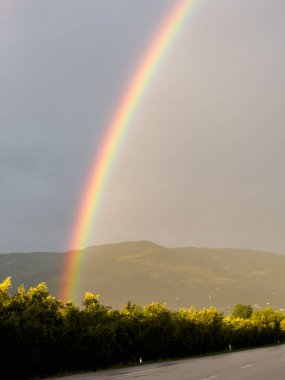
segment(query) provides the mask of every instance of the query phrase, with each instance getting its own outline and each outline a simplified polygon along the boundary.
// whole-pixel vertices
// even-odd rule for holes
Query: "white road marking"
[[[98,377],[98,380],[110,379],[111,376],[112,376],[112,378],[122,377],[122,376],[126,377],[127,376],[131,376],[135,374],[145,373],[146,372],[150,372],[156,370],[156,368],[153,368],[144,370],[136,371],[135,371],[127,373],[120,374],[116,374],[109,376],[105,377]]]
[[[254,364],[250,364],[242,367],[240,368],[244,369],[254,366]]]
[[[213,376],[212,376],[208,378],[204,378],[201,380],[210,380],[218,378],[218,377],[219,376],[215,375]]]

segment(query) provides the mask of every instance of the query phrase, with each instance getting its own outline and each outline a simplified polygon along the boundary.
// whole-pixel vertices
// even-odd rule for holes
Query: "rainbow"
[[[119,102],[112,118],[106,129],[106,133],[100,146],[99,151],[94,160],[83,194],[73,231],[71,240],[64,267],[62,290],[61,295],[61,299],[67,301],[76,298],[84,256],[84,247],[90,235],[94,218],[95,218],[104,187],[122,141],[146,91],[152,81],[159,66],[185,22],[191,12],[199,0],[177,0],[171,9],[146,50],[129,83]]]

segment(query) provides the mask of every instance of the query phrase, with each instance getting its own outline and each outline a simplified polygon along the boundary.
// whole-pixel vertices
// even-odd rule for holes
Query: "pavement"
[[[285,345],[278,345],[276,346],[247,350],[203,357],[187,359],[150,364],[142,364],[132,367],[100,371],[57,378],[53,378],[53,380],[285,380]]]

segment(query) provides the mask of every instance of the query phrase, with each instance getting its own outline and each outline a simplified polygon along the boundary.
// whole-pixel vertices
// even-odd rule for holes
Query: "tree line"
[[[11,379],[28,379],[49,376],[61,373],[83,371],[91,371],[116,365],[138,362],[140,358],[144,361],[185,357],[221,351],[278,343],[285,340],[285,315],[280,311],[275,311],[268,307],[260,311],[252,310],[251,305],[237,305],[231,316],[225,316],[215,308],[196,310],[192,307],[175,311],[168,308],[166,304],[152,303],[144,307],[129,303],[119,311],[100,304],[99,296],[87,292],[81,309],[70,302],[64,303],[52,296],[44,282],[27,290],[21,285],[14,294],[10,295],[11,279],[7,278],[0,286],[0,378]]]

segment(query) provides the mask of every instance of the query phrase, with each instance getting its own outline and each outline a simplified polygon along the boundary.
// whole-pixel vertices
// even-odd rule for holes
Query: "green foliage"
[[[0,302],[1,306],[4,305],[5,305],[5,303],[9,301],[10,297],[9,296],[8,291],[11,286],[11,277],[7,277],[0,285]]]
[[[99,303],[99,301],[100,295],[94,295],[94,294],[90,292],[86,292],[85,294],[85,298],[83,302],[83,307],[84,305],[85,309],[93,309],[98,307]]]
[[[19,287],[14,295],[10,295],[11,279],[7,278],[0,286],[0,379],[28,379],[34,377],[45,377],[69,371],[95,370],[99,368],[105,368],[122,363],[137,362],[141,356],[144,361],[169,358],[176,358],[228,349],[229,344],[234,348],[249,347],[273,343],[284,340],[285,336],[285,317],[283,313],[267,308],[255,312],[247,305],[238,305],[231,316],[225,317],[214,307],[208,309],[198,310],[191,308],[174,311],[169,309],[166,304],[152,303],[142,308],[129,302],[120,310],[115,310],[100,304],[98,295],[86,293],[81,310],[71,302],[64,304],[51,295],[45,282],[26,291],[23,285]],[[14,364],[17,357],[17,366]]]
[[[250,317],[253,311],[253,309],[251,305],[247,305],[237,304],[235,308],[232,313],[232,316],[235,317],[246,319]]]

